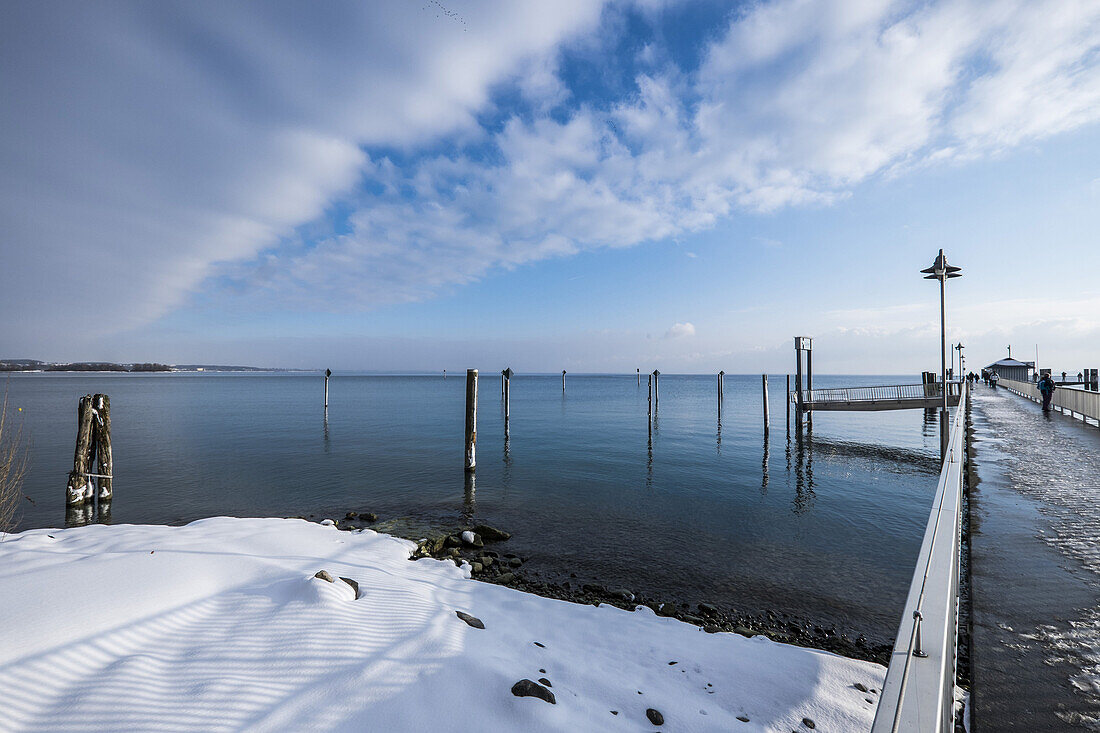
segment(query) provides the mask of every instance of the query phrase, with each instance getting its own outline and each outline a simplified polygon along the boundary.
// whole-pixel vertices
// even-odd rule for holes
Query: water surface
[[[327,418],[323,409],[323,380],[315,374],[176,374],[15,374],[9,382],[10,405],[20,407],[31,450],[21,528],[65,525],[64,487],[75,440],[77,400],[85,393],[105,392],[111,396],[115,471],[112,523],[180,523],[211,515],[340,517],[349,510],[377,512],[383,519],[410,518],[434,527],[484,521],[514,533],[508,549],[531,558],[524,572],[552,577],[576,576],[686,602],[708,601],[747,612],[771,609],[838,624],[880,641],[893,639],[938,475],[938,438],[933,418],[921,410],[878,413],[819,413],[810,432],[801,438],[785,429],[783,375],[771,377],[771,431],[763,431],[760,376],[726,376],[723,415],[718,423],[715,376],[661,375],[659,406],[649,432],[645,376],[570,375],[563,395],[559,375],[513,377],[509,431],[505,434],[498,373],[481,378],[476,475],[469,481],[463,470],[464,377],[334,375]],[[914,377],[815,376],[815,387],[913,383]]]

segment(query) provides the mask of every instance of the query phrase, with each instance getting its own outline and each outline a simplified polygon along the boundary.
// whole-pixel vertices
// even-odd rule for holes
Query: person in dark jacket
[[[1038,388],[1042,396],[1042,405],[1044,410],[1050,410],[1052,397],[1055,389],[1055,384],[1050,375],[1043,375],[1038,384]]]

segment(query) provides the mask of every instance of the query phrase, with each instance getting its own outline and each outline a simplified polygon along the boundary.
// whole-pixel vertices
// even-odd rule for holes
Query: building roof
[[[1005,358],[991,364],[984,368],[986,369],[990,369],[994,367],[1015,367],[1034,368],[1034,362],[1023,362],[1010,358]]]

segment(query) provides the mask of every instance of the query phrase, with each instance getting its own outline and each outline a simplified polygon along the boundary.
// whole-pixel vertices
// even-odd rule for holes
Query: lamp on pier
[[[941,342],[941,376],[943,387],[943,410],[948,409],[947,370],[946,318],[945,303],[945,280],[961,276],[961,268],[949,265],[941,248],[938,255],[932,265],[920,271],[925,274],[925,279],[934,279],[940,282]]]

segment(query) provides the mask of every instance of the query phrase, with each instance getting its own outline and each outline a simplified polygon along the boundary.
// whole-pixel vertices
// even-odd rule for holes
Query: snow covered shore
[[[711,634],[643,607],[633,613],[609,606],[582,606],[471,580],[468,569],[432,559],[408,561],[414,543],[370,531],[348,532],[300,520],[212,518],[183,526],[93,526],[0,535],[0,730],[282,730],[327,729],[396,731],[555,730],[804,731],[848,731],[869,730],[878,696],[855,688],[882,689],[883,666],[737,634]],[[557,703],[512,694],[513,685],[521,680],[548,680]],[[478,617],[486,628],[478,629],[456,616],[456,610]],[[660,711],[664,725],[653,725],[648,710]],[[314,576],[325,569],[335,582]]]

